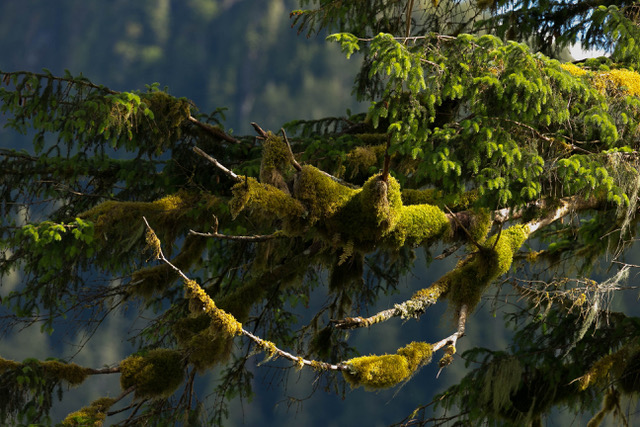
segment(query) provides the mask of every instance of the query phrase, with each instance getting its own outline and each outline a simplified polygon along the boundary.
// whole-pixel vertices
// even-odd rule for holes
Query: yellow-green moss
[[[7,370],[10,370],[15,369],[21,365],[19,362],[16,362],[12,360],[8,360],[0,357],[0,374]]]
[[[74,363],[69,364],[58,361],[45,361],[41,362],[41,366],[46,374],[57,379],[66,381],[71,385],[77,385],[82,383],[86,378],[88,376],[89,370]]]
[[[486,289],[494,279],[509,271],[513,260],[513,255],[521,246],[528,236],[528,227],[520,225],[516,225],[502,231],[499,240],[495,243],[497,235],[492,236],[484,244],[484,249],[475,253],[458,263],[455,269],[448,273],[440,279],[448,290],[447,297],[458,307],[466,304],[470,311],[474,309]]]
[[[242,182],[234,185],[232,189],[233,197],[229,203],[229,208],[233,218],[237,217],[240,212],[246,209],[252,214],[267,220],[276,219],[283,220],[283,226],[284,230],[292,234],[298,234],[301,232],[299,222],[306,214],[304,206],[297,200],[273,185],[260,183],[253,178],[247,178]]]
[[[287,185],[285,178],[290,175],[293,170],[292,164],[295,160],[291,151],[285,142],[282,137],[275,136],[272,132],[268,132],[268,137],[262,142],[263,150],[261,159],[260,176],[260,182],[264,184],[270,184],[288,193]]]
[[[400,248],[406,244],[417,246],[425,243],[432,239],[441,237],[449,233],[450,229],[450,223],[443,211],[437,207],[432,205],[422,204],[424,205],[415,205],[403,206],[399,211],[400,217],[394,229],[390,234],[387,240],[388,244],[393,247]]]
[[[201,210],[203,219],[209,220],[219,201],[216,197],[204,192],[190,192],[182,191],[152,202],[128,202],[106,201],[83,213],[78,217],[94,222],[95,236],[110,246],[114,242],[130,242],[131,246],[137,238],[144,236],[145,228],[142,217],[146,217],[165,247],[171,247],[181,230],[188,224],[198,220],[193,218],[194,206]]]
[[[399,349],[395,355],[368,356],[358,357],[345,362],[348,367],[343,373],[344,378],[353,387],[365,386],[368,389],[380,389],[394,386],[407,379],[421,366],[430,362],[432,354],[432,345],[424,342],[413,342],[404,347]]]
[[[242,334],[242,324],[236,320],[234,316],[217,307],[209,295],[193,280],[185,281],[187,297],[198,302],[192,306],[199,311],[196,314],[206,313],[211,319],[211,326],[215,331],[219,331],[224,335],[230,337]]]
[[[308,214],[306,219],[309,226],[313,226],[319,221],[324,221],[331,217],[353,199],[354,196],[361,191],[349,188],[333,180],[316,168],[306,164],[298,175],[294,187],[294,195],[308,209]]]
[[[386,150],[386,144],[381,144],[379,145],[372,145],[358,146],[348,153],[346,157],[346,166],[349,174],[348,177],[352,179],[362,176],[369,176],[372,169],[381,167],[383,157]]]
[[[63,420],[62,425],[66,427],[79,426],[86,426],[99,427],[103,425],[103,422],[106,417],[106,412],[116,401],[116,399],[103,397],[92,402],[90,405],[70,414]]]
[[[168,397],[182,384],[184,377],[184,368],[185,364],[181,352],[168,349],[155,349],[150,351],[145,355],[136,355],[128,357],[120,363],[120,368],[121,376],[120,381],[122,389],[125,390],[133,386],[135,387],[135,398],[151,398]]]

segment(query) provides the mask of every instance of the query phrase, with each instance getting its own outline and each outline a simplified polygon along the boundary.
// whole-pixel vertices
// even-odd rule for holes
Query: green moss
[[[247,209],[251,215],[256,215],[261,219],[269,221],[277,218],[283,221],[283,230],[289,234],[294,235],[302,232],[302,220],[306,215],[304,206],[297,200],[273,185],[260,183],[253,178],[246,178],[246,180],[233,186],[232,191],[233,197],[229,203],[229,208],[233,218],[237,217],[240,212]]]
[[[264,184],[269,184],[274,186],[281,190],[288,192],[287,185],[285,180],[293,171],[292,165],[295,160],[289,148],[282,137],[278,137],[268,131],[268,135],[263,144],[263,151],[261,160],[260,175],[260,182]]]
[[[232,345],[232,338],[219,333],[211,327],[211,319],[207,314],[202,314],[194,317],[188,317],[178,320],[173,327],[173,332],[180,347],[185,350],[189,362],[197,369],[202,372],[220,362],[226,361],[231,353]]]
[[[106,417],[106,412],[116,401],[116,399],[103,397],[92,402],[90,405],[70,414],[63,420],[62,425],[65,426],[90,426],[99,427],[103,425],[103,422]]]
[[[126,390],[133,386],[135,389],[135,398],[151,398],[168,397],[182,384],[184,376],[184,359],[182,353],[177,351],[168,349],[156,349],[150,351],[145,355],[134,355],[127,358],[120,363],[121,376],[120,381],[122,389]]]
[[[332,217],[358,194],[361,190],[355,190],[340,184],[329,177],[313,166],[305,165],[297,177],[294,186],[294,196],[307,208],[308,214],[306,219],[309,226],[313,226],[320,221],[324,222],[328,219]]]
[[[349,178],[358,181],[360,177],[366,177],[370,176],[372,169],[376,169],[380,167],[386,148],[386,144],[382,144],[378,145],[372,145],[358,146],[346,155],[346,166]]]
[[[66,381],[71,385],[77,385],[82,383],[88,375],[89,370],[74,363],[69,364],[58,361],[45,361],[41,362],[41,366],[46,374],[57,379]]]
[[[417,246],[425,243],[432,239],[442,237],[450,232],[450,223],[445,213],[436,206],[424,204],[425,205],[417,205],[403,206],[400,210],[400,218],[395,228],[390,234],[387,240],[388,244],[393,247],[399,248],[407,244],[413,246]]]
[[[455,269],[448,273],[440,279],[448,289],[447,295],[457,308],[464,304],[470,311],[474,309],[486,289],[494,279],[509,271],[513,260],[513,255],[521,246],[528,237],[528,230],[526,226],[517,225],[500,232],[500,237],[496,245],[497,235],[487,239],[484,245],[484,249],[475,253],[458,263]]]
[[[20,366],[21,364],[12,360],[8,360],[0,357],[0,374],[1,374],[5,371],[14,369]]]
[[[422,342],[413,342],[408,345],[398,350],[395,355],[365,356],[351,359],[346,362],[348,370],[343,371],[343,375],[348,383],[353,387],[365,386],[368,389],[380,389],[394,386],[407,379],[421,366],[430,362],[432,354],[432,345]]]

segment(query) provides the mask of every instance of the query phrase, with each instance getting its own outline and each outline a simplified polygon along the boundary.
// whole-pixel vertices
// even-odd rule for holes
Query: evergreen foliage
[[[223,424],[228,399],[251,394],[251,375],[245,364],[256,352],[322,376],[328,389],[340,392],[346,384],[379,390],[405,383],[439,351],[441,369],[465,359],[469,374],[433,401],[449,415],[430,415],[430,401],[406,418],[406,424],[538,425],[557,405],[594,416],[589,425],[597,425],[609,414],[625,418],[621,402],[633,401],[639,388],[639,322],[634,312],[612,312],[610,297],[627,285],[637,227],[636,215],[640,186],[640,96],[638,7],[632,2],[467,1],[316,1],[301,1],[309,9],[292,11],[292,25],[308,36],[328,29],[347,56],[362,55],[363,61],[355,82],[355,95],[369,104],[367,112],[319,120],[295,120],[276,133],[252,123],[257,135],[237,136],[226,129],[219,110],[205,116],[189,99],[173,97],[154,83],[139,91],[117,91],[70,73],[0,71],[0,108],[8,129],[33,138],[28,150],[0,148],[0,278],[19,273],[20,285],[2,295],[5,328],[39,321],[43,332],[54,333],[59,320],[70,315],[92,329],[121,305],[155,315],[134,337],[138,350],[109,368],[82,367],[60,361],[0,361],[0,417],[2,422],[45,423],[61,382],[78,387],[98,374],[119,374],[121,388],[66,417],[65,425],[99,424],[130,404],[127,424],[164,423]],[[419,319],[433,304],[447,304],[456,324],[450,335],[407,344],[392,354],[363,356],[348,344],[348,328],[371,327],[395,317]],[[512,304],[505,323],[516,331],[508,348],[493,351],[476,342],[461,356],[456,349],[471,315],[494,284],[496,293]],[[411,271],[417,247],[434,248],[439,244],[450,246],[438,259],[457,253],[462,260],[436,281],[382,312],[363,317],[379,297],[397,290],[398,279]],[[562,63],[553,57],[558,48],[574,42],[609,48],[610,56],[577,63]],[[215,369],[220,371],[215,412],[207,412],[194,395],[195,377]],[[304,327],[297,328],[294,307],[320,289],[324,271],[328,272],[327,301]],[[609,278],[593,281],[595,262],[608,261]],[[155,49],[123,44],[122,49],[155,58]],[[199,1],[204,18],[216,13],[216,2]]]

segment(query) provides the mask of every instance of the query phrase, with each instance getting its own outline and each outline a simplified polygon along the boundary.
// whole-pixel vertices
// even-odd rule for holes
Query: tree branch
[[[278,356],[295,362],[298,367],[310,366],[317,370],[328,370],[339,371],[346,370],[347,366],[343,364],[332,364],[305,359],[285,351],[278,348],[271,342],[263,339],[255,335],[241,327],[239,333],[249,338],[259,346],[263,351],[267,353],[267,358]],[[164,255],[158,238],[145,217],[142,217],[147,227],[148,233],[153,243],[149,243],[153,248],[155,256],[170,267],[181,276],[185,283],[192,283],[198,290],[198,294],[194,295],[203,304],[215,307],[215,303],[213,301],[199,285],[183,273],[181,269],[172,264]],[[216,307],[221,312],[226,316],[233,318],[231,315]]]
[[[215,165],[218,168],[231,178],[237,182],[241,182],[243,180],[239,176],[232,171],[227,168],[219,162],[214,158],[196,146],[194,146],[193,151]]]
[[[232,137],[225,132],[218,128],[207,123],[202,122],[193,117],[189,115],[188,120],[196,125],[214,136],[222,139],[228,142],[240,145],[241,141],[237,139]]]

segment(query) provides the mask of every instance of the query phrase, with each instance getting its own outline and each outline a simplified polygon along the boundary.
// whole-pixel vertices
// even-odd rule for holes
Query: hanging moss
[[[62,425],[71,427],[80,426],[90,426],[99,427],[103,425],[103,422],[106,417],[106,413],[109,409],[116,401],[116,399],[103,397],[92,402],[90,405],[70,414],[63,420]]]
[[[168,397],[182,384],[184,377],[184,368],[185,364],[181,352],[168,349],[155,349],[150,351],[145,355],[136,355],[128,357],[120,363],[121,376],[120,381],[122,389],[125,390],[133,386],[135,387],[135,398],[151,398]]]
[[[495,243],[497,235],[490,238],[484,243],[484,249],[475,253],[458,263],[455,269],[443,276],[440,280],[447,290],[446,296],[454,303],[457,308],[463,305],[467,305],[470,311],[475,308],[485,290],[495,278],[509,271],[513,260],[513,255],[521,246],[528,236],[527,226],[515,225],[501,232],[499,240]]]
[[[211,319],[207,314],[202,314],[195,317],[189,317],[178,320],[173,327],[173,332],[181,348],[185,350],[189,363],[202,373],[209,368],[220,362],[227,360],[231,353],[232,347],[232,341],[231,337],[223,335],[211,327]]]
[[[432,348],[431,344],[420,342],[413,342],[404,347],[399,349],[395,355],[368,356],[358,357],[344,362],[348,365],[348,370],[343,371],[343,375],[347,382],[354,388],[364,386],[368,389],[381,389],[394,386],[407,379],[421,366],[429,363],[432,355]]]

